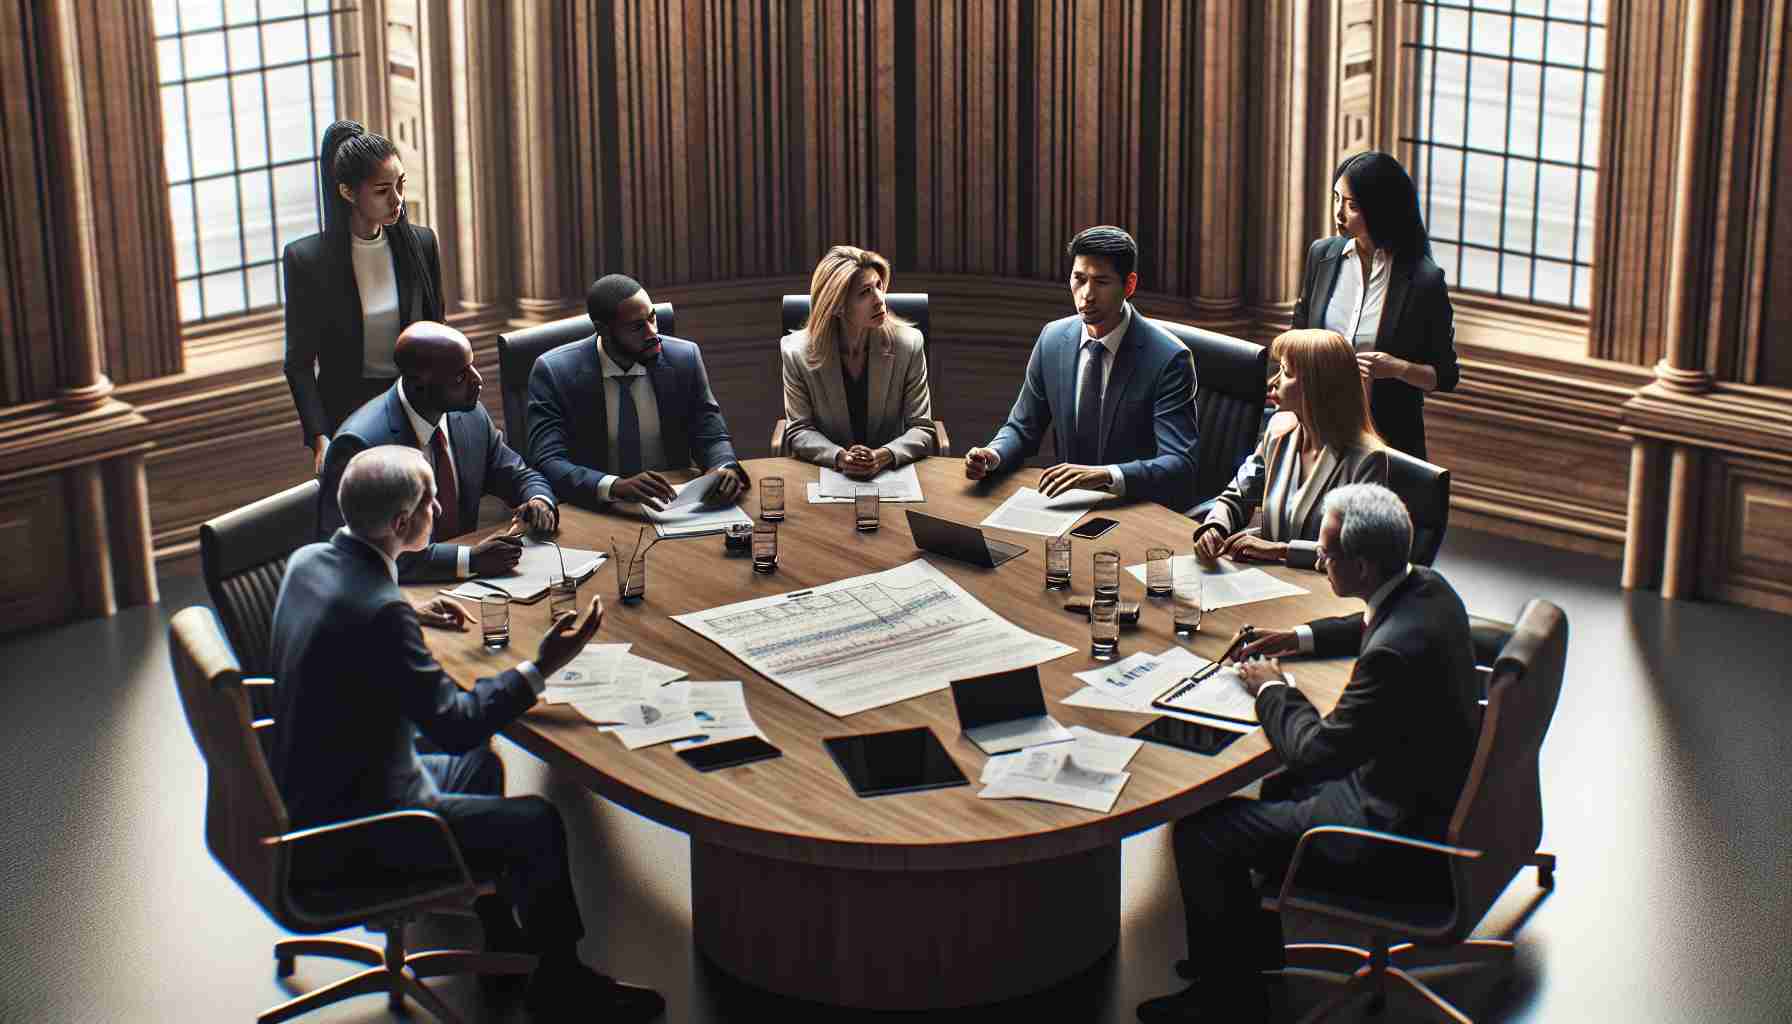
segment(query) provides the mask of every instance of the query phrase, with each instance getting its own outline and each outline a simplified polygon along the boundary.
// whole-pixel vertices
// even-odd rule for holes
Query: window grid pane
[[[1605,5],[1578,0],[1538,0],[1517,4],[1495,0],[1402,0],[1418,12],[1418,39],[1402,45],[1413,53],[1419,104],[1414,136],[1399,140],[1414,147],[1420,197],[1438,261],[1455,287],[1540,303],[1587,309],[1591,289],[1592,225],[1603,90]],[[1489,127],[1504,125],[1504,139]]]
[[[154,8],[173,229],[177,251],[177,283],[182,324],[278,307],[284,297],[279,265],[281,248],[288,241],[315,230],[321,219],[314,148],[324,126],[336,117],[338,63],[358,59],[359,53],[341,51],[335,18],[358,12],[357,6],[329,0],[158,0]]]

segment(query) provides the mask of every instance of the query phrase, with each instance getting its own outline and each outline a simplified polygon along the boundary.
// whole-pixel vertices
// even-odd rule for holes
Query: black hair
[[[342,183],[355,188],[372,176],[389,159],[398,155],[396,148],[386,137],[368,131],[358,122],[343,119],[330,125],[324,133],[319,160],[319,171],[322,188],[325,235],[345,235],[349,229],[349,204],[341,195],[337,186]],[[390,229],[397,270],[416,291],[420,304],[422,320],[442,321],[444,317],[443,302],[435,281],[428,272],[423,247],[414,228],[408,222],[408,205]],[[401,317],[408,317],[408,310],[400,310]]]
[[[1358,206],[1368,233],[1377,248],[1388,249],[1397,257],[1410,258],[1430,254],[1430,245],[1414,183],[1406,170],[1394,157],[1384,152],[1372,151],[1354,155],[1345,159],[1331,178],[1333,183],[1341,179],[1346,181]]]
[[[587,312],[594,325],[602,332],[615,321],[620,304],[644,289],[634,278],[621,274],[610,274],[596,280],[590,287],[587,296]]]
[[[1134,271],[1137,264],[1138,252],[1137,243],[1129,233],[1119,227],[1103,225],[1087,228],[1079,232],[1069,243],[1066,250],[1068,256],[1073,260],[1080,255],[1096,256],[1108,260],[1122,279]]]

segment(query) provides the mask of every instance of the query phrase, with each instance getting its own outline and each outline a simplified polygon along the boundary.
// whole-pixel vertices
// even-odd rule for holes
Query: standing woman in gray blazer
[[[913,325],[893,315],[884,304],[892,276],[889,262],[879,254],[848,245],[836,245],[823,257],[812,276],[810,314],[804,327],[781,340],[787,449],[798,458],[862,479],[933,454],[936,446],[922,337]]]
[[[319,161],[323,206],[323,231],[289,242],[283,253],[286,341],[284,369],[301,423],[305,443],[313,449],[315,470],[321,472],[328,438],[361,405],[390,388],[398,373],[393,357],[398,335],[412,322],[443,320],[443,297],[437,237],[430,229],[410,224],[404,211],[405,171],[392,142],[352,121],[337,121],[325,131]]]
[[[1269,355],[1280,367],[1272,382],[1280,411],[1271,420],[1255,452],[1245,462],[1195,533],[1195,554],[1208,562],[1223,555],[1241,561],[1273,561],[1300,568],[1317,568],[1317,538],[1324,519],[1324,495],[1335,487],[1358,483],[1388,484],[1387,448],[1370,421],[1365,392],[1352,348],[1339,334],[1324,330],[1290,330],[1275,338]],[[1259,508],[1263,513],[1261,529],[1245,529]]]

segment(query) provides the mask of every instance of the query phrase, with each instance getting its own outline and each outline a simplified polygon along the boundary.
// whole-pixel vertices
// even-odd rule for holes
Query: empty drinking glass
[[[1146,551],[1146,592],[1148,596],[1155,597],[1169,596],[1172,588],[1171,571],[1172,550],[1168,548],[1154,546]]]
[[[1112,660],[1117,652],[1118,618],[1118,601],[1111,599],[1096,598],[1090,606],[1091,655],[1098,661]]]

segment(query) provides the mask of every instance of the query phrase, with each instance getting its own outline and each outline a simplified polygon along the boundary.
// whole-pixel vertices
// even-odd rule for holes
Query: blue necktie
[[[644,375],[624,375],[616,378],[619,388],[617,440],[619,462],[618,475],[625,478],[634,476],[642,471],[642,459],[638,412],[631,386]]]
[[[1082,465],[1100,465],[1100,434],[1103,392],[1102,377],[1103,361],[1107,353],[1105,346],[1098,340],[1087,340],[1083,346],[1088,355],[1083,365],[1074,420],[1075,427],[1072,452],[1070,461]]]

